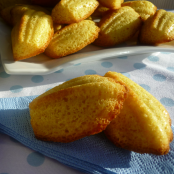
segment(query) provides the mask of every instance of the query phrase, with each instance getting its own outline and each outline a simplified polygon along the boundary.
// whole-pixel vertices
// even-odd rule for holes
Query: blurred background
[[[156,6],[157,6],[158,9],[174,9],[174,0],[148,0],[151,2]],[[124,2],[129,1],[133,1],[131,0],[124,0]]]

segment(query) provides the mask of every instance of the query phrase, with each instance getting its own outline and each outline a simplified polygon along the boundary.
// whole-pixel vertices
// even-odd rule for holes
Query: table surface
[[[173,59],[174,57],[174,53],[161,53],[157,52],[157,53],[132,56],[121,57],[113,59],[108,59],[104,61],[100,61],[92,62],[71,66],[48,75],[43,76],[41,75],[26,75],[22,76],[14,75],[10,75],[6,74],[1,63],[0,66],[0,98],[4,98],[37,95],[42,93],[59,83],[79,76],[90,74],[95,74],[104,75],[108,71],[114,71],[121,72],[128,77],[132,79],[142,85],[145,89],[149,91],[160,100],[159,96],[167,90],[165,84],[166,81],[164,76],[160,75],[159,71],[162,65],[166,68],[168,67],[169,73],[173,73],[174,69],[174,63]],[[56,173],[82,173],[63,165],[57,161],[41,155],[26,147],[12,138],[4,134],[0,134],[0,152],[1,156],[0,161],[0,173],[7,173],[9,174],[14,173],[18,174],[29,173],[40,173],[45,174],[49,172],[53,174]],[[171,116],[173,123],[174,121],[174,107],[172,103],[167,108]],[[157,76],[153,75],[153,85],[151,79],[149,82],[150,75],[149,73],[159,74]],[[169,96],[174,102],[174,96]],[[155,69],[157,66],[159,70]]]
[[[57,85],[59,82],[63,82],[76,77],[89,74],[95,74],[104,75],[108,71],[114,71],[121,72],[128,77],[137,82],[141,85],[147,90],[160,100],[159,95],[161,98],[159,90],[163,91],[163,92],[171,90],[167,88],[165,84],[169,78],[174,77],[174,60],[174,53],[158,53],[147,54],[132,56],[127,56],[125,57],[85,63],[81,64],[81,63],[67,67],[51,74],[42,76],[43,75],[11,75],[7,74],[4,70],[1,61],[0,64],[0,98],[4,98],[26,96],[38,95]],[[55,160],[38,153],[30,149],[9,136],[4,134],[0,133],[0,174],[32,174],[30,173],[44,174],[48,173],[55,174],[60,174],[64,173],[71,174],[78,174],[83,173],[64,165],[59,162]],[[171,116],[172,122],[174,122],[174,107],[172,103],[174,100],[174,96],[169,96],[168,97],[168,103],[170,103],[166,107],[168,111]],[[167,76],[166,74],[160,74],[161,68],[166,68],[171,76]],[[153,77],[154,83],[151,83],[150,76],[154,72]],[[120,64],[118,64],[118,59],[120,60]],[[158,2],[160,6],[160,1],[158,1]],[[169,95],[172,93],[168,92]],[[172,3],[174,1],[169,1]],[[157,83],[161,83],[160,85]]]

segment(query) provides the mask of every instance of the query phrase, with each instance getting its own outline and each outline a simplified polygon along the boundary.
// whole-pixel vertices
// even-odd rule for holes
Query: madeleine
[[[62,0],[53,8],[52,12],[52,16],[54,23],[63,24],[67,24],[76,23],[88,18],[95,10],[98,7],[99,3],[97,0],[85,0],[81,1],[77,0]]]
[[[43,53],[51,40],[54,33],[53,24],[51,16],[45,14],[44,12],[32,10],[27,10],[24,14],[21,19],[13,28],[11,33],[12,43],[13,56],[16,61],[24,59]]]
[[[104,131],[106,135],[116,146],[140,153],[150,153],[158,155],[163,155],[168,153],[170,148],[170,143],[173,139],[173,135],[171,127],[171,120],[169,115],[167,111],[161,103],[153,96],[143,88],[136,83],[131,80],[123,75],[119,73],[113,72],[107,72],[104,77],[110,77],[121,83],[122,82],[128,87],[129,91],[128,96],[123,104],[123,108],[120,113],[107,127],[105,131]]]
[[[125,6],[126,7],[121,7],[120,9],[113,11],[112,11],[108,14],[102,18],[98,25],[100,27],[100,31],[99,36],[95,41],[94,44],[98,46],[104,47],[108,47],[112,46],[117,45],[126,41],[132,37],[140,28],[142,23],[142,21],[139,14],[133,9],[131,7]]]
[[[128,92],[127,88],[123,85],[110,78],[93,75],[88,75],[86,76],[82,76],[71,80],[61,85],[56,87],[36,98],[29,104],[31,120],[31,124],[36,138],[42,140],[46,141],[61,142],[71,142],[90,135],[96,134],[104,130],[109,123],[119,114],[123,104]]]
[[[76,52],[80,50],[94,41],[98,36],[99,31],[100,31],[99,27],[96,26],[95,22],[94,22],[90,20],[84,20],[78,23],[74,23],[64,27],[64,28],[56,32],[53,37],[50,43],[46,49],[45,52],[46,55],[52,58],[60,58]]]
[[[162,43],[169,42],[173,40],[174,40],[174,27],[173,29],[174,21],[174,13],[165,11],[166,10],[158,10],[155,14],[146,20],[143,25],[141,30],[140,31],[139,39],[140,43],[145,44],[156,45]]]

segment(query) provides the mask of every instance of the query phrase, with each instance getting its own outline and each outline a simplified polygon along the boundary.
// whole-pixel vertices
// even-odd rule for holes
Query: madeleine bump
[[[124,6],[129,6],[135,10],[141,17],[142,20],[144,21],[148,19],[148,18],[156,13],[157,8],[154,4],[149,1],[128,1],[121,4],[122,8]]]
[[[144,23],[140,31],[139,38],[140,43],[144,44],[155,45],[162,43],[169,42],[173,40],[174,40],[174,27],[173,29],[174,21],[174,13],[163,10],[158,10],[155,14],[147,19]]]
[[[139,14],[133,9],[131,7],[125,6],[126,7],[121,7],[120,9],[113,11],[112,11],[102,18],[98,25],[100,27],[100,31],[99,36],[95,41],[94,44],[98,46],[104,47],[108,47],[112,46],[117,45],[126,41],[132,37],[140,28],[142,23],[142,21]]]
[[[27,10],[24,14],[21,19],[13,28],[11,33],[12,43],[13,56],[16,61],[28,58],[34,56],[39,55],[37,54],[43,53],[51,40],[54,33],[53,24],[51,16],[44,13],[44,12],[32,10]]]
[[[66,26],[60,30],[55,33],[50,43],[46,49],[45,52],[46,55],[52,58],[60,58],[76,52],[80,50],[93,42],[98,36],[98,34],[100,30],[98,26],[93,21],[89,20],[84,20],[78,23],[74,23],[67,26]]]
[[[110,78],[103,77],[94,75],[89,75],[85,76],[82,76],[68,82],[52,89],[44,94],[35,99],[29,104],[31,120],[31,124],[36,138],[42,140],[46,141],[61,142],[71,142],[90,135],[96,134],[104,130],[109,123],[118,115],[121,109],[128,92],[127,88],[123,85]]]
[[[173,135],[171,127],[171,119],[167,111],[163,105],[153,96],[143,88],[133,81],[125,76],[119,73],[113,72],[107,72],[104,77],[109,77],[115,79],[116,81],[124,83],[128,87],[129,91],[128,96],[123,104],[123,108],[118,116],[113,120],[111,122],[107,127],[105,131],[106,136],[117,146],[123,148],[140,153],[150,153],[158,155],[163,155],[168,153],[170,148],[170,143],[173,139]]]
[[[76,23],[88,18],[95,10],[98,7],[99,3],[97,0],[85,0],[81,1],[77,0],[62,0],[53,8],[52,12],[52,16],[54,23],[63,24],[67,24]]]

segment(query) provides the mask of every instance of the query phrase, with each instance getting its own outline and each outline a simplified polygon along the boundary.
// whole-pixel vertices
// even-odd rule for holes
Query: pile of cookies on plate
[[[149,1],[134,1],[122,2],[125,0],[81,0],[83,1],[75,0],[48,0],[32,0],[29,5],[27,1],[23,0],[26,4],[15,4],[2,9],[1,11],[1,15],[4,20],[13,27],[11,32],[13,54],[14,60],[21,60],[43,53],[52,58],[60,58],[74,53],[91,44],[102,47],[107,47],[116,46],[133,38],[136,43],[153,45],[174,40],[174,31],[173,27],[174,21],[174,14],[161,9],[157,11],[157,7]]]

